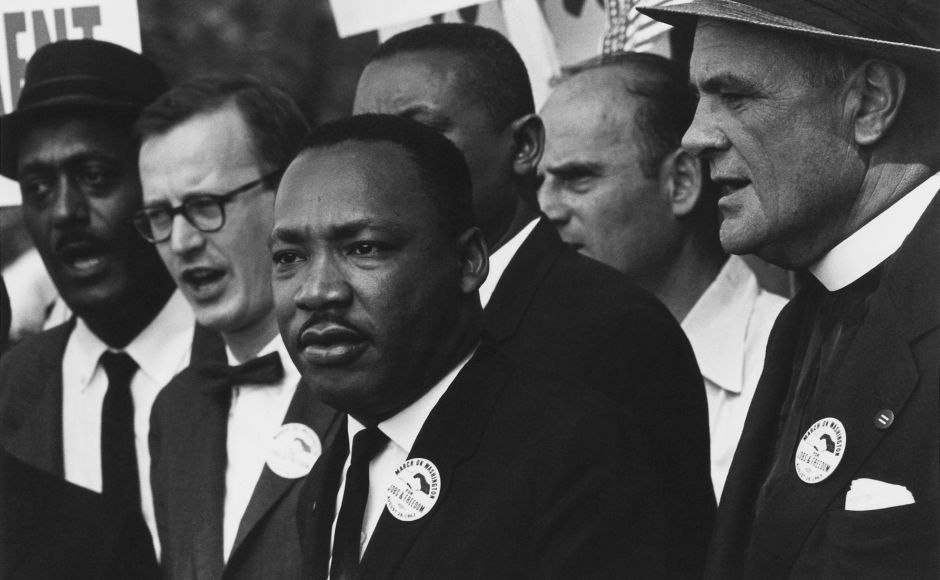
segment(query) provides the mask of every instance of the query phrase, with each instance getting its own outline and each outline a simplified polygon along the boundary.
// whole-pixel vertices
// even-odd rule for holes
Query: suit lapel
[[[903,421],[904,408],[917,384],[920,373],[911,346],[925,332],[940,325],[940,299],[933,285],[940,275],[940,265],[937,261],[940,233],[934,226],[940,218],[940,196],[931,205],[884,273],[882,284],[873,297],[870,310],[836,375],[829,393],[808,422],[831,416],[842,421],[846,432],[845,453],[835,472],[822,482],[812,485],[801,482],[792,467],[792,448],[778,455],[778,461],[787,461],[786,479],[770,493],[755,523],[754,542],[777,555],[790,565],[794,562],[802,545],[825,510],[845,492],[875,448],[890,431],[876,428],[875,417],[885,408],[895,413],[895,421]]]
[[[399,521],[386,510],[382,513],[362,559],[357,578],[384,578],[392,575],[412,545],[448,500],[457,467],[474,453],[492,412],[492,408],[514,368],[488,344],[480,346],[473,358],[459,374],[429,416],[418,435],[409,457],[428,459],[439,469],[441,483],[440,494],[434,508],[420,519],[408,522]]]
[[[190,474],[191,481],[185,488],[193,491],[188,509],[192,515],[191,523],[193,546],[192,551],[196,577],[202,579],[216,579],[221,575],[223,567],[223,527],[226,467],[227,463],[227,421],[231,398],[230,390],[207,390],[204,394],[206,405],[203,421],[193,426],[187,447],[188,466],[184,467],[184,471]],[[193,385],[198,389],[204,385]]]
[[[538,287],[565,248],[564,244],[552,226],[545,219],[541,219],[510,261],[502,276],[498,282],[491,298],[485,309],[485,317],[488,332],[499,344],[514,335]]]
[[[57,476],[64,477],[64,466],[62,432],[62,359],[67,343],[75,324],[73,317],[70,321],[49,331],[45,347],[36,349],[38,360],[34,366],[24,369],[25,375],[18,378],[26,387],[20,390],[21,397],[8,401],[12,408],[7,415],[12,423],[18,423],[7,442],[7,451],[32,465]],[[5,431],[11,426],[4,426]]]
[[[293,487],[302,483],[303,478],[291,479],[280,477],[265,465],[239,526],[229,561],[233,560],[238,549],[263,517],[274,508],[278,501]],[[339,423],[336,411],[319,402],[302,381],[297,387],[286,414],[283,423],[302,423],[314,429],[323,446],[328,436],[334,434]]]

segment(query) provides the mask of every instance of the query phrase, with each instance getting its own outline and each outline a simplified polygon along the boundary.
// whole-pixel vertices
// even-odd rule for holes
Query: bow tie
[[[208,364],[200,368],[200,372],[207,381],[205,387],[209,393],[215,392],[219,389],[229,388],[240,385],[247,384],[267,385],[275,384],[284,377],[284,370],[278,352],[274,352],[251,360],[241,365],[233,366],[221,364]]]

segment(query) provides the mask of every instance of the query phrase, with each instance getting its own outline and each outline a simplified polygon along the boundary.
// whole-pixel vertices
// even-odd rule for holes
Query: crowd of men
[[[940,8],[922,0],[693,0],[643,11],[693,39],[690,67],[651,54],[610,54],[569,70],[537,113],[525,65],[508,40],[493,30],[466,24],[433,24],[399,33],[381,45],[360,74],[351,116],[312,128],[286,93],[249,77],[212,75],[169,86],[158,67],[139,54],[99,40],[61,41],[41,47],[29,61],[17,109],[0,118],[0,173],[20,182],[24,223],[72,318],[3,352],[0,367],[0,578],[835,578],[937,578],[940,572],[940,217]],[[809,275],[792,301],[762,290],[741,253]]]

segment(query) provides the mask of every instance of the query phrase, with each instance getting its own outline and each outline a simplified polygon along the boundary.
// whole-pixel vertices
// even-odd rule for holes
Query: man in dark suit
[[[179,294],[154,249],[136,235],[128,219],[142,204],[132,125],[139,111],[167,87],[160,69],[139,54],[106,42],[85,40],[52,43],[40,48],[30,60],[16,110],[0,118],[0,172],[20,182],[23,220],[58,290],[76,317],[65,324],[30,338],[5,354],[0,365],[0,440],[5,451],[27,465],[103,495],[100,504],[110,510],[140,513],[149,525],[153,525],[147,441],[151,403],[159,390],[195,356],[193,314]],[[154,547],[147,538],[151,571],[155,571]],[[73,526],[71,539],[82,544],[80,526]],[[62,560],[61,575],[68,578],[73,568]],[[75,513],[93,514],[98,511],[82,505]],[[34,550],[31,557],[42,558],[42,550]]]
[[[271,263],[267,245],[272,225],[276,187],[284,168],[298,151],[308,126],[294,102],[285,93],[251,78],[218,75],[193,80],[172,88],[143,111],[137,123],[144,202],[134,221],[141,235],[155,246],[201,324],[222,334],[230,367],[192,365],[169,383],[153,406],[150,437],[155,513],[163,551],[161,562],[166,578],[296,578],[300,572],[300,550],[295,522],[296,498],[303,478],[315,462],[337,414],[314,399],[291,363],[278,332],[271,289]]]
[[[349,413],[346,425],[307,479],[298,508],[306,578],[452,578],[553,577],[608,578],[628,570],[649,578],[661,571],[668,545],[654,514],[660,503],[652,479],[645,433],[599,394],[521,369],[482,336],[483,318],[477,292],[487,274],[488,261],[481,231],[473,226],[470,177],[460,153],[449,141],[419,123],[386,115],[364,115],[319,127],[287,172],[279,189],[271,247],[278,323],[296,363],[322,400]]]
[[[689,4],[646,11],[664,21],[696,28],[690,74],[701,95],[696,116],[683,141],[685,147],[710,161],[712,177],[723,186],[721,238],[727,251],[751,252],[789,269],[808,268],[812,278],[779,317],[770,338],[765,366],[726,485],[706,571],[709,578],[935,578],[940,576],[940,233],[940,150],[936,145],[940,136],[940,4],[916,0],[887,2],[786,0],[772,3],[760,1],[697,0]]]
[[[536,168],[543,151],[544,128],[536,114],[526,68],[510,42],[493,30],[470,25],[437,24],[406,31],[386,41],[371,58],[359,81],[353,111],[395,114],[422,122],[447,136],[465,155],[473,180],[474,212],[491,254],[491,274],[480,290],[487,328],[501,349],[516,361],[588,384],[637,414],[637,420],[653,435],[654,454],[664,492],[673,498],[663,516],[671,532],[676,555],[673,577],[699,577],[714,512],[714,499],[710,479],[707,406],[693,352],[676,321],[657,300],[627,283],[615,270],[582,256],[562,242],[552,225],[538,213]]]

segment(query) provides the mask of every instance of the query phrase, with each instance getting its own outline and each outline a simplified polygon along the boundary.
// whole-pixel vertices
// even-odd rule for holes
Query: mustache
[[[57,252],[61,252],[65,249],[74,246],[89,246],[95,248],[106,249],[109,245],[108,241],[92,233],[85,231],[72,231],[60,235],[56,240],[54,247]]]
[[[368,334],[356,324],[350,321],[344,316],[333,311],[326,310],[324,311],[313,311],[301,326],[298,333],[298,338],[302,337],[306,332],[316,326],[326,324],[336,326],[361,336],[365,336]]]

